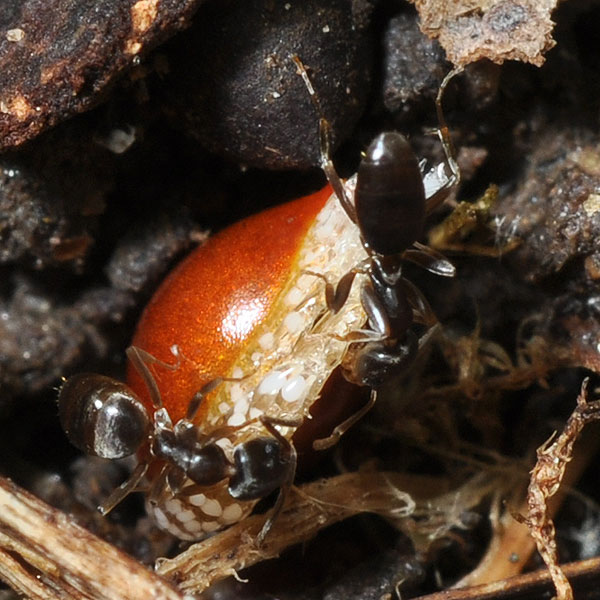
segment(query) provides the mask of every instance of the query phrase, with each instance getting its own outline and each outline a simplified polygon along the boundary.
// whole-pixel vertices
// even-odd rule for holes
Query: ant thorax
[[[345,338],[363,327],[366,321],[366,315],[360,299],[360,281],[356,281],[342,309],[334,313],[327,305],[324,291],[325,279],[333,284],[367,257],[356,226],[347,216],[336,195],[332,194],[311,225],[297,254],[295,263],[264,321],[252,331],[246,342],[244,351],[228,373],[218,373],[224,380],[201,401],[201,407],[194,421],[200,436],[209,439],[221,447],[231,463],[236,446],[266,434],[260,418],[290,422],[276,427],[280,434],[290,440],[298,424],[307,417],[311,406],[319,396],[323,386],[335,368],[341,364],[350,344]],[[147,500],[147,510],[160,527],[182,539],[197,539],[244,518],[256,504],[256,500],[242,501],[231,498],[226,481],[202,488],[187,478],[176,491],[164,477],[162,482],[153,482]],[[182,365],[189,360],[184,350],[173,349]],[[160,389],[161,365],[153,365],[152,369]],[[354,193],[354,178],[344,184],[350,197]],[[231,319],[236,319],[236,308],[232,306]],[[232,324],[225,319],[220,327],[227,327]]]

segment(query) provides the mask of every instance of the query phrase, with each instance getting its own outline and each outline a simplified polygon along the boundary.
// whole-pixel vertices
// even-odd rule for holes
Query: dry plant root
[[[4,478],[0,478],[0,578],[26,597],[38,600],[110,600],[127,599],[184,600],[185,594],[200,593],[216,582],[258,562],[277,556],[289,546],[309,540],[324,527],[359,513],[370,512],[383,516],[411,537],[421,541],[438,539],[459,522],[464,511],[474,509],[495,485],[493,479],[475,477],[454,491],[446,479],[389,472],[359,471],[309,483],[293,490],[263,543],[258,543],[257,537],[269,515],[253,515],[225,530],[192,546],[174,558],[159,560],[154,573],[123,553],[73,522],[71,517],[48,505]]]
[[[157,562],[157,573],[175,582],[180,590],[186,593],[200,593],[217,581],[231,575],[236,576],[238,571],[264,560],[276,557],[289,546],[309,540],[325,527],[361,512],[372,512],[399,519],[410,516],[416,507],[409,494],[399,490],[403,479],[394,473],[370,472],[355,472],[313,482],[294,489],[263,542],[257,544],[257,537],[268,515],[253,515],[209,538],[195,544],[173,559],[162,559]]]

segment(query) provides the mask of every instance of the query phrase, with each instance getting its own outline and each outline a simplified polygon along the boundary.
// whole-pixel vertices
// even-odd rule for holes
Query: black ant
[[[377,391],[387,382],[405,372],[437,323],[434,313],[419,289],[402,275],[404,261],[411,261],[438,275],[453,278],[456,269],[446,258],[436,251],[419,243],[427,216],[444,202],[460,183],[460,172],[441,105],[442,97],[448,82],[463,69],[452,70],[441,83],[436,99],[436,108],[439,125],[438,133],[445,156],[445,163],[424,174],[424,161],[418,161],[407,139],[400,133],[394,131],[381,133],[370,144],[358,167],[352,202],[347,187],[339,177],[331,159],[329,122],[323,117],[317,95],[302,61],[295,55],[294,59],[318,114],[322,168],[348,218],[359,228],[362,244],[369,257],[349,271],[334,285],[319,273],[311,273],[325,280],[326,303],[331,311],[338,312],[347,300],[355,277],[360,273],[366,276],[361,289],[361,301],[368,319],[369,330],[356,332],[346,339],[353,342],[344,365],[346,378],[353,383],[372,388],[370,400],[365,407],[335,428],[332,435],[313,444],[317,450],[333,445],[347,429],[368,412],[376,401]],[[428,327],[428,332],[419,339],[412,328],[416,317]],[[450,175],[445,174],[445,166],[449,167]]]
[[[213,431],[210,436],[202,435],[193,420],[203,397],[227,379],[221,378],[212,380],[199,391],[190,402],[186,417],[173,424],[161,400],[157,385],[148,367],[148,363],[160,362],[133,345],[127,351],[127,356],[146,381],[155,412],[152,421],[145,406],[131,388],[118,380],[98,374],[84,373],[71,376],[61,385],[58,402],[60,422],[71,443],[88,454],[109,459],[118,459],[145,451],[132,475],[112,493],[99,510],[104,516],[140,484],[154,458],[165,463],[159,476],[155,478],[149,492],[149,504],[155,503],[167,484],[171,494],[176,495],[188,479],[201,488],[206,488],[228,479],[227,490],[230,497],[241,502],[259,500],[277,489],[286,490],[291,486],[295,474],[296,454],[293,445],[280,434],[275,425],[296,426],[300,423],[264,417],[258,419],[271,436],[256,437],[236,445],[231,460],[217,442],[234,429],[230,426]],[[265,524],[260,540],[265,536],[284,499],[281,492],[271,517]]]
[[[242,420],[212,429],[208,436],[194,420],[206,395],[225,382],[235,379],[213,378],[190,398],[185,416],[173,424],[148,365],[155,362],[175,372],[179,367],[163,363],[134,345],[126,353],[148,388],[153,415],[130,387],[111,378],[90,374],[75,375],[64,382],[59,392],[59,411],[62,425],[72,443],[89,454],[114,459],[137,453],[140,461],[130,478],[107,499],[100,511],[106,513],[139,485],[155,460],[160,464],[159,474],[153,474],[147,503],[158,524],[183,538],[193,539],[239,520],[252,509],[253,502],[279,488],[278,500],[260,535],[260,544],[282,505],[295,475],[296,452],[292,443],[276,427],[298,428],[302,420],[272,418],[263,414],[252,420]],[[367,258],[344,275],[336,286],[326,284],[326,301],[330,311],[338,312],[345,306],[356,274],[366,275],[361,291],[362,302],[371,330],[353,332],[343,339],[350,343],[351,360],[346,362],[348,379],[372,389],[369,405],[337,427],[331,437],[315,442],[315,448],[330,445],[374,403],[378,389],[394,375],[404,372],[427,335],[418,340],[411,326],[417,318],[430,329],[437,322],[428,303],[415,286],[402,276],[403,261],[413,261],[440,275],[453,276],[454,268],[444,257],[415,242],[423,231],[425,216],[448,196],[460,178],[441,108],[441,95],[453,72],[443,82],[436,102],[441,127],[439,133],[451,173],[449,177],[442,166],[423,175],[423,165],[418,162],[405,138],[397,133],[384,133],[372,143],[359,167],[353,204],[330,159],[328,123],[320,119],[322,166],[345,212],[359,229]],[[297,407],[286,412],[302,416],[317,396],[306,387],[306,400],[298,401]],[[317,106],[317,100],[303,65],[295,60]],[[251,423],[257,423],[270,435],[259,435]],[[208,501],[218,514],[208,520]],[[294,384],[309,386],[301,376]],[[231,444],[226,452],[221,445],[228,440]],[[270,371],[277,379],[284,374]],[[169,507],[169,517],[162,508]],[[196,509],[202,504],[205,513]]]

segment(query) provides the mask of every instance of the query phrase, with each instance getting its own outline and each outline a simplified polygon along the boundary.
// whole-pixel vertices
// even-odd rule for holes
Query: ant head
[[[78,448],[88,454],[110,459],[123,458],[136,452],[148,438],[151,432],[151,423],[147,411],[135,393],[126,385],[114,379],[101,375],[84,373],[73,376],[66,380],[60,389],[58,401],[60,422],[70,441]]]
[[[229,484],[229,493],[234,498],[242,500],[249,500],[262,498],[280,487],[289,473],[290,463],[290,456],[284,450],[280,441],[271,437],[260,437],[248,441],[237,446],[234,453],[235,474],[231,478]]]

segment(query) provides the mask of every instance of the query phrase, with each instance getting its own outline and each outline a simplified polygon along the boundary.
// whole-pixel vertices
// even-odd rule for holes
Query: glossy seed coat
[[[204,385],[215,378],[229,374],[233,364],[246,350],[248,342],[260,323],[266,320],[295,261],[304,236],[331,194],[327,188],[315,194],[274,208],[239,222],[210,238],[207,243],[193,252],[169,274],[147,306],[140,320],[132,344],[171,366],[178,362],[171,349],[177,346],[181,355],[178,367],[172,371],[156,364],[152,369],[159,385],[162,400],[174,422],[184,417],[191,397]],[[130,364],[127,375],[128,383],[141,398],[146,398],[149,408],[148,390],[138,373]],[[206,404],[200,408],[197,421],[202,421],[207,409]]]

